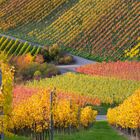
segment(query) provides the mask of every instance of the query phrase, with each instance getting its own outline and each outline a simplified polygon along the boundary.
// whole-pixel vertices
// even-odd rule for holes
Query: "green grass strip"
[[[87,130],[82,130],[78,132],[76,132],[70,135],[66,134],[61,134],[55,135],[54,140],[126,140],[128,139],[123,136],[118,134],[118,132],[117,132],[109,126],[107,122],[103,121],[99,121],[95,123],[93,127]],[[16,137],[18,136],[10,138],[5,138],[5,140],[29,140],[28,138],[20,137]]]

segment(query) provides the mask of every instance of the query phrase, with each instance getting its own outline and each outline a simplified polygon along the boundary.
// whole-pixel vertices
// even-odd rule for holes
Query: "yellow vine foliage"
[[[89,106],[86,107],[81,110],[81,114],[80,118],[81,124],[85,127],[86,127],[94,121],[92,120],[95,120],[96,119],[97,111],[93,111],[91,107]]]
[[[39,93],[34,95],[30,98],[24,101],[15,107],[13,108],[11,122],[12,120],[11,127],[12,128],[20,129],[27,128],[31,128],[32,132],[35,129],[39,132],[43,130],[43,129],[47,129],[49,125],[49,111],[50,105],[48,101],[49,101],[49,97],[47,93],[44,91],[41,92],[43,93]]]
[[[8,64],[2,62],[2,60],[1,58],[0,64],[0,68],[2,72],[2,84],[0,98],[0,105],[3,106],[3,110],[4,114],[3,118],[1,115],[0,122],[1,123],[3,122],[4,126],[4,130],[7,134],[7,129],[9,124],[10,116],[12,109],[12,94],[13,82],[13,78],[14,76],[12,72],[11,73],[11,69]],[[0,130],[1,132],[1,128],[0,126]],[[0,125],[1,127],[1,124]]]
[[[140,89],[138,90],[131,96],[127,99],[120,105],[119,106],[112,109],[109,109],[107,115],[108,120],[111,125],[120,126],[123,128],[131,128],[135,129],[136,128],[140,128]]]
[[[140,57],[140,36],[138,39],[139,43],[134,47],[130,50],[128,49],[129,50],[125,50],[125,57],[133,58],[136,57]]]
[[[39,81],[36,80],[32,82],[29,82],[25,85],[28,87],[38,87],[42,88],[51,87],[51,88],[56,87],[58,91],[59,90],[63,92],[67,92],[72,93],[76,95],[83,95],[95,98],[97,98],[103,103],[111,104],[115,102],[116,103],[121,103],[125,99],[131,95],[134,91],[140,87],[140,82],[135,81],[131,80],[123,80],[114,78],[97,76],[91,77],[92,76],[82,74],[66,73],[66,74],[59,76],[58,76],[51,78],[43,79]]]
[[[8,30],[10,28],[14,28],[20,25],[21,27],[24,24],[28,24],[30,22],[39,22],[46,18],[47,16],[62,4],[67,1],[65,0],[37,0],[23,1],[19,1],[17,4],[15,0],[13,1],[12,1],[3,6],[0,7],[0,19],[1,17],[0,24],[0,28],[4,30]],[[0,4],[4,1],[6,0],[0,0]],[[8,15],[9,11],[11,13],[12,11],[12,14]],[[1,19],[4,17],[6,17],[6,19]],[[7,8],[7,7],[9,7],[8,11]]]
[[[78,113],[78,105],[77,105],[74,103],[70,103],[70,101],[65,99],[66,100],[63,100],[59,102],[58,103],[55,110],[54,109],[54,114],[55,126],[59,128],[59,127],[64,128],[70,127],[68,126],[71,125],[77,128],[78,126],[78,117],[77,119]]]
[[[41,132],[49,129],[50,125],[50,92],[47,90],[43,90],[38,93],[23,101],[17,105],[13,107],[12,116],[10,126],[9,128],[18,130],[27,129],[31,131],[32,132]],[[79,106],[76,104],[66,99],[57,99],[56,97],[55,104],[54,102],[52,113],[53,111],[54,127],[57,128],[67,128],[70,126],[77,128],[78,128],[79,124],[79,121],[83,126],[87,127],[89,123],[90,124],[94,122],[97,114],[97,112],[88,107],[79,110]],[[80,118],[78,114],[79,113],[81,113],[82,117],[80,121]]]
[[[66,45],[72,41],[75,37],[79,35],[81,31],[85,30],[88,31],[92,26],[98,22],[100,16],[102,15],[102,16],[111,8],[114,3],[116,3],[116,0],[111,0],[101,1],[95,0],[94,2],[91,0],[81,0],[71,8],[68,10],[56,20],[53,23],[42,30],[36,28],[27,34],[30,36],[35,36],[40,40],[47,38],[51,40],[54,40],[55,42],[60,41],[64,43]],[[97,13],[101,14],[100,15],[99,17]],[[90,21],[95,21],[91,23]]]

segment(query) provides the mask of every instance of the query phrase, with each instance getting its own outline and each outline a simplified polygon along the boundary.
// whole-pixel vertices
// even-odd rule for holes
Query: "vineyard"
[[[37,55],[41,49],[42,48],[33,45],[27,42],[23,42],[17,39],[15,39],[17,40],[13,39],[3,36],[1,36],[0,39],[0,51],[6,54],[6,55],[11,57],[12,58],[14,56],[18,56],[26,54],[30,52],[32,55]]]
[[[24,129],[29,128],[31,132],[28,131],[28,133],[31,133],[33,131],[40,132],[47,131],[49,128],[49,124],[50,120],[49,115],[50,108],[49,99],[49,91],[41,90],[39,91],[38,89],[38,93],[35,94],[28,98],[24,100],[19,100],[21,101],[15,104],[14,103],[14,108],[12,114],[13,118],[11,119],[14,121],[10,122],[14,125],[10,125],[14,128],[20,129],[18,128]],[[69,99],[70,100],[55,97],[54,101],[53,102],[54,106],[53,110],[54,108],[53,114],[54,112],[54,127],[57,129],[61,128],[65,129],[69,127],[70,126],[73,128],[78,128],[79,126],[80,125],[86,127],[90,124],[94,122],[96,117],[97,113],[96,111],[93,111],[91,107],[86,107],[80,108],[79,113],[78,111],[78,107],[79,109],[80,105],[75,103],[71,100]],[[82,116],[78,118],[78,113]],[[14,102],[19,98],[15,98]],[[31,125],[34,124],[35,126]]]
[[[74,54],[81,55],[81,56],[99,61],[117,60],[121,60],[128,59],[129,55],[132,59],[132,52],[135,59],[139,59],[139,29],[139,17],[140,3],[137,1],[128,0],[127,2],[124,0],[103,0],[105,1],[97,0],[94,1],[90,0],[76,0],[75,2],[72,0],[57,0],[50,1],[46,0],[36,1],[32,0],[32,1],[25,0],[21,2],[14,0],[9,0],[0,5],[0,26],[1,32],[20,38],[45,45],[48,44],[59,43],[63,49],[71,52]],[[133,51],[138,50],[134,53]]]
[[[139,139],[140,137],[140,132],[139,128],[140,122],[140,90],[137,90],[134,94],[124,101],[122,104],[115,108],[111,109],[108,110],[108,115],[107,113],[108,120],[110,124],[118,127],[122,127],[123,128],[127,130],[125,131],[129,131],[131,130],[131,135],[135,135],[134,133],[136,133],[136,137]],[[127,116],[126,114],[127,112]],[[129,128],[130,130],[128,130]]]
[[[103,63],[91,64],[80,67],[76,69],[77,71],[78,72],[94,76],[94,75],[108,77],[113,77],[121,79],[132,80],[140,81],[140,63],[138,62],[123,62],[117,61],[119,62],[115,62]]]
[[[104,78],[99,76],[95,76],[93,77],[85,75],[79,74],[67,73],[67,74],[60,76],[55,77],[50,79],[46,79],[38,81],[28,82],[26,86],[29,87],[51,87],[51,88],[55,87],[65,92],[75,93],[79,95],[87,95],[91,97],[100,99],[102,103],[110,103],[110,104],[114,102],[119,103],[123,101],[126,98],[131,95],[134,91],[140,87],[140,82],[133,81],[127,80],[119,80],[114,78],[106,77]]]
[[[95,99],[86,95],[78,95],[68,92],[64,92],[60,90],[57,90],[56,94],[57,96],[58,101],[60,99],[68,99],[70,101],[71,99],[71,101],[76,103],[77,104],[82,107],[86,105],[86,104],[90,104],[98,106],[101,104],[100,100],[96,98]],[[51,88],[45,89],[46,88],[41,88],[35,87],[37,88],[30,87],[20,86],[16,86],[14,89],[14,95],[13,100],[14,98],[13,105],[15,106],[21,102],[28,99],[29,98],[33,95],[37,94],[38,91],[40,91],[40,92],[44,90],[49,91],[50,89]]]
[[[13,1],[7,2],[7,3],[6,7],[2,5],[1,4],[1,9],[0,14],[1,18],[4,19],[6,16],[6,20],[2,20],[1,21],[1,25],[0,23],[1,28],[5,30],[9,28],[19,26],[24,24],[28,24],[30,22],[38,22],[44,19],[50,13],[59,6],[67,0],[60,0],[56,1],[56,0],[51,1],[47,0],[37,1],[33,0],[31,1],[25,0],[21,2],[19,2],[16,0]],[[33,5],[31,4],[34,3]],[[13,8],[16,7],[15,9]],[[20,11],[19,9],[20,7]],[[9,14],[10,12],[10,16]],[[45,8],[42,8],[43,7]]]
[[[139,30],[140,8],[140,0],[0,0],[0,140],[140,140],[140,47],[140,34]]]

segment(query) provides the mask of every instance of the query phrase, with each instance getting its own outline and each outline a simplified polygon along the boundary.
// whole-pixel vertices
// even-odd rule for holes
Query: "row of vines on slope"
[[[70,100],[75,103],[82,107],[83,107],[89,104],[93,106],[99,106],[101,103],[99,99],[97,98],[90,97],[87,95],[77,95],[73,93],[68,92],[64,92],[60,90],[57,89],[56,92],[58,100],[61,99],[66,99]],[[13,91],[13,104],[15,107],[17,103],[18,104],[24,100],[25,100],[29,98],[33,95],[40,91],[41,93],[41,91],[47,89],[45,88],[41,88],[35,87],[37,88],[32,87],[20,86],[16,86]]]
[[[12,56],[16,56],[23,55],[29,53],[33,55],[37,55],[40,51],[41,49],[41,47],[34,46],[31,44],[27,42],[23,42],[17,39],[14,39],[3,36],[1,36],[0,39],[0,51],[4,53],[8,56],[10,56],[11,59]]]
[[[59,91],[59,89],[64,92],[67,92],[79,95],[84,95],[100,99],[102,103],[106,103],[110,104],[115,103],[119,103],[121,102],[129,96],[137,89],[140,87],[140,82],[138,81],[128,80],[124,80],[107,77],[96,76],[92,77],[87,75],[79,74],[68,73],[63,75],[54,77],[50,79],[49,78],[38,81],[29,82],[25,85],[28,87],[41,87],[39,88],[52,87],[50,88],[56,87]]]
[[[100,1],[98,0],[93,2],[89,0],[83,0],[78,3],[69,10],[63,14],[63,15],[50,25],[45,28],[41,29],[36,28],[27,34],[30,36],[35,36],[38,40],[42,41],[43,40],[48,39],[55,42],[59,42],[66,46],[68,50],[77,50],[76,54],[77,53],[85,56],[96,57],[100,57],[104,60],[112,60],[125,59],[125,54],[124,52],[126,49],[134,47],[139,34],[138,27],[139,26],[138,21],[139,2],[129,1],[127,2],[123,0],[122,1],[118,0],[108,1]]]
[[[134,94],[127,99],[120,105],[119,106],[112,109],[109,109],[107,115],[108,120],[111,125],[125,129],[130,132],[134,137],[134,134],[137,138],[137,140],[139,140],[140,138],[140,90],[137,90]]]
[[[50,1],[46,0],[44,1],[24,0],[21,2],[17,2],[17,0],[7,2],[4,6],[1,6],[0,17],[0,26],[2,31],[11,28],[7,33],[13,34],[14,30],[18,32],[23,38],[29,38],[33,41],[43,44],[48,43],[60,43],[67,50],[71,51],[76,54],[79,55],[100,61],[106,60],[104,61],[112,60],[114,61],[127,59],[125,51],[133,50],[137,49],[137,39],[139,36],[139,11],[140,3],[137,1],[128,0],[127,2],[124,0],[94,0],[96,1],[88,0],[81,0],[76,3],[70,8],[67,9],[51,22],[46,17],[50,15],[52,11],[58,7],[70,1],[63,0],[55,1],[57,0]],[[138,49],[135,53],[131,54],[128,51],[127,54],[131,56],[139,53]]]
[[[14,28],[20,25],[24,24],[24,25],[30,22],[38,22],[42,20],[49,15],[52,11],[65,2],[67,1],[65,0],[30,0],[21,0],[23,1],[12,0],[7,3],[7,5],[0,5],[0,25],[1,29],[6,30],[12,27],[13,28],[14,26]]]
[[[111,62],[105,63],[107,62],[102,63],[90,64],[82,66],[77,68],[76,71],[82,73],[94,76],[95,75],[100,76],[111,77],[120,78],[118,79],[133,80],[140,81],[140,63],[138,62],[132,62],[126,61],[124,62],[118,61],[116,62]]]
[[[9,128],[13,130],[14,130],[15,128],[16,132],[20,132],[20,130],[22,130],[26,131],[27,128],[29,134],[33,132],[39,133],[41,132],[48,131],[50,126],[50,90],[41,89],[37,91],[36,92],[36,93],[29,97],[21,100],[18,103],[17,101],[19,97],[17,92],[16,94],[18,98],[14,98],[13,110],[12,111],[11,124]],[[67,98],[60,98],[58,97],[56,92],[53,101],[53,114],[54,126],[56,130],[59,129],[59,130],[68,129],[71,125],[71,129],[75,128],[75,129],[79,128],[80,125],[84,127],[87,127],[94,122],[97,114],[97,111],[92,110],[92,107],[88,106],[80,106],[82,105],[76,103],[75,100],[65,99]],[[20,90],[16,90],[16,92],[18,91]]]

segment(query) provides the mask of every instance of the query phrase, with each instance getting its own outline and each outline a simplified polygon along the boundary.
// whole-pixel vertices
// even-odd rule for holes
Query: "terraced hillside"
[[[139,22],[140,18],[139,14],[140,8],[140,2],[137,0],[75,0],[51,0],[53,1],[45,0],[24,0],[19,2],[18,0],[6,0],[8,1],[0,5],[0,26],[1,32],[42,44],[58,43],[63,46],[67,50],[73,52],[74,54],[81,55],[92,59],[101,60],[113,60],[124,59],[126,50],[130,50],[138,44],[138,37],[140,36],[139,27]],[[140,47],[138,45],[138,52]]]
[[[1,51],[3,52],[7,55],[9,59],[13,57],[14,56],[24,55],[30,52],[33,55],[37,55],[41,50],[41,46],[37,46],[32,43],[22,41],[22,40],[17,39],[10,37],[12,38],[10,38],[6,36],[0,36],[0,53]]]
[[[15,27],[20,25],[24,25],[30,22],[34,21],[38,22],[42,20],[53,11],[53,10],[66,1],[67,0],[51,0],[53,1],[47,0],[24,0],[20,2],[17,0],[12,0],[7,2],[7,5],[1,7],[1,13],[0,11],[1,19],[1,28],[5,29],[5,30],[11,27]]]

